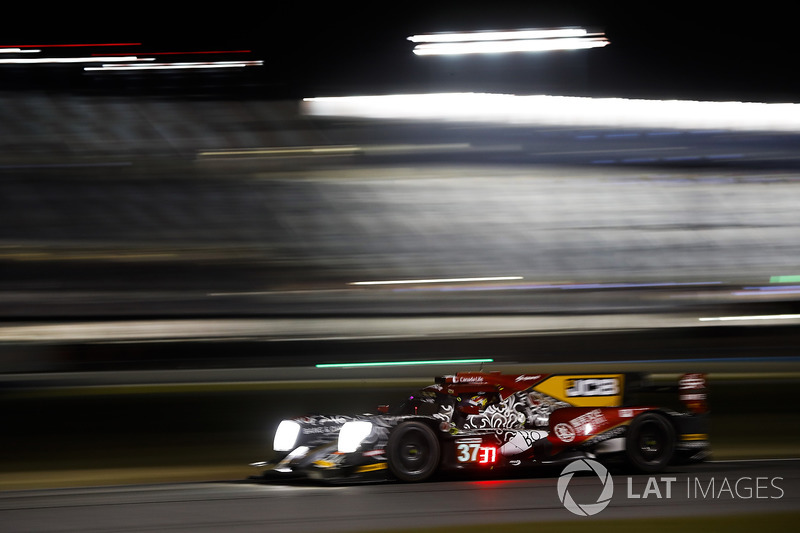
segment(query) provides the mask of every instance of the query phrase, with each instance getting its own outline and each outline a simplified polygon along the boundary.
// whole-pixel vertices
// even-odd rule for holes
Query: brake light
[[[495,464],[497,457],[497,449],[492,446],[487,446],[479,448],[478,461],[479,464]]]

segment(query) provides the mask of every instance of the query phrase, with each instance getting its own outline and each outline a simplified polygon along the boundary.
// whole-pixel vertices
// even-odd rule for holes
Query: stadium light
[[[787,103],[726,102],[573,97],[541,95],[524,95],[473,93],[440,93],[436,94],[412,94],[306,98],[303,102],[303,113],[310,116],[325,117],[345,117],[384,120],[411,120],[551,126],[734,130],[743,131],[775,131],[800,132],[800,104]]]
[[[411,35],[408,40],[417,44],[412,52],[417,55],[450,55],[522,52],[536,52],[560,50],[572,50],[605,47],[609,42],[602,33],[591,33],[581,28],[563,28],[548,30],[521,30],[453,33]]]

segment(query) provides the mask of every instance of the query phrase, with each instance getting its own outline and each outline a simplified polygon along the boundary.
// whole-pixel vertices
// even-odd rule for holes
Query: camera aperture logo
[[[561,473],[557,485],[558,496],[565,508],[574,514],[582,516],[592,516],[604,510],[610,502],[613,495],[614,487],[613,479],[606,468],[596,461],[589,459],[580,459],[568,464]],[[569,484],[576,472],[593,472],[600,480],[602,484],[602,491],[595,502],[583,503],[576,502],[569,491]]]
[[[769,477],[765,476],[750,477],[745,476],[734,479],[709,477],[705,475],[680,478],[676,476],[647,476],[627,477],[627,489],[626,496],[628,500],[656,499],[700,500],[708,501],[721,500],[780,500],[786,495],[782,485],[784,478],[780,476]],[[605,466],[594,460],[586,458],[576,460],[568,464],[561,473],[557,483],[558,496],[564,507],[575,515],[584,516],[592,516],[602,512],[609,504],[614,494],[614,483],[611,475]],[[570,485],[576,473],[586,473],[589,483],[573,484],[571,492]],[[600,495],[593,502],[596,484],[591,473],[598,477],[602,485]]]

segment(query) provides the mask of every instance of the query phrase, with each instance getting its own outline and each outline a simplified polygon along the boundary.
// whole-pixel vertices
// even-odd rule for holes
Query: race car
[[[349,481],[392,479],[407,482],[421,482],[440,472],[451,471],[515,469],[564,463],[581,458],[621,461],[641,473],[659,472],[671,463],[701,461],[710,455],[707,426],[706,380],[704,374],[683,374],[677,386],[679,408],[630,403],[633,393],[657,389],[645,386],[642,374],[503,374],[496,372],[467,372],[435,378],[435,383],[411,395],[396,407],[380,406],[377,413],[354,416],[311,416],[284,420],[278,425],[273,442],[274,460],[250,464],[262,470],[262,476],[299,476],[316,480]]]

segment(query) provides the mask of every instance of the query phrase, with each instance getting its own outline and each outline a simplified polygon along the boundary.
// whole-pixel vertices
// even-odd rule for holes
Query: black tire
[[[670,421],[662,415],[655,413],[646,413],[634,419],[628,429],[626,436],[626,454],[629,465],[638,472],[647,473],[655,473],[665,468],[672,460],[675,450],[675,431]]]
[[[387,454],[389,469],[397,479],[408,482],[417,482],[426,480],[437,470],[440,462],[440,446],[438,438],[432,429],[424,423],[411,421],[400,424],[392,433],[387,444]]]

